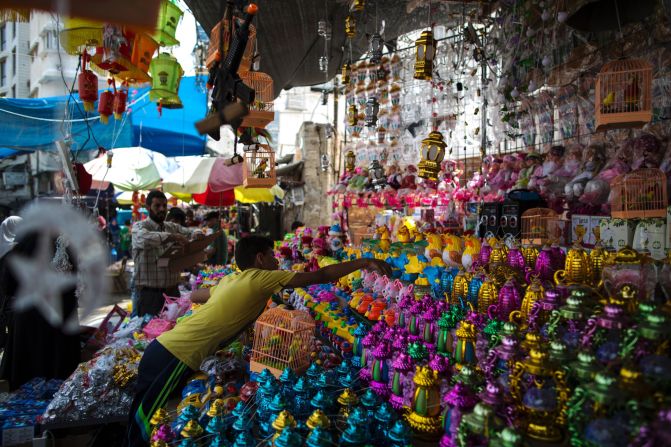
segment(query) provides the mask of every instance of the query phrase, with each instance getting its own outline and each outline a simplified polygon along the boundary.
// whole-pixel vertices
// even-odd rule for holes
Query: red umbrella
[[[223,206],[232,206],[235,202],[235,195],[233,189],[221,192],[212,192],[209,185],[204,193],[196,194],[192,195],[194,201],[199,204],[216,207]]]

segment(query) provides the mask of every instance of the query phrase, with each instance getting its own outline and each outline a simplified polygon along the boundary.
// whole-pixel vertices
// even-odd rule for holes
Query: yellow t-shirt
[[[193,370],[198,371],[204,358],[214,353],[222,342],[229,340],[255,320],[265,308],[267,299],[273,294],[279,292],[294,276],[296,272],[250,269],[224,277],[216,287],[212,289],[210,299],[190,316],[181,321],[171,330],[159,336],[157,340],[170,352]]]

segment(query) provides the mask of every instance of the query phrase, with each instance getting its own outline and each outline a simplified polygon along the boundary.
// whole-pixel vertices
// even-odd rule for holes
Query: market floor
[[[129,310],[131,301],[130,298],[130,292],[120,294],[110,294],[104,304],[89,315],[85,316],[82,313],[82,308],[79,309],[80,325],[83,326],[93,327],[98,328],[108,313],[113,309],[114,305],[118,305],[125,310]]]

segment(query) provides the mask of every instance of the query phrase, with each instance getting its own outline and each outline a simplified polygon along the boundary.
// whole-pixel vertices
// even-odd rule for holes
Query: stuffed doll
[[[667,182],[667,191],[671,191],[671,138],[667,143],[666,153],[660,165],[659,169],[663,171],[666,176]]]
[[[568,154],[563,159],[562,165],[554,171],[554,173],[546,177],[544,181],[544,186],[546,193],[545,197],[554,197],[563,195],[566,184],[577,175],[580,169],[584,148],[580,145],[574,145],[569,150]]]
[[[544,174],[543,161],[543,157],[538,153],[533,151],[528,153],[526,159],[526,165],[528,180],[526,187],[527,189],[537,191],[539,190],[538,182],[543,178]]]
[[[522,153],[518,153],[514,155],[513,173],[510,180],[510,186],[506,189],[510,190],[517,189],[518,181],[519,181],[521,185],[525,185],[525,188],[528,183],[528,178],[526,166],[526,155]]]
[[[548,187],[550,183],[548,179],[552,178],[561,167],[563,163],[563,159],[565,150],[563,146],[553,146],[550,150],[545,160],[542,164],[542,173],[540,176],[534,175],[530,183],[530,189],[537,190],[544,196],[554,196],[564,188],[562,188],[558,191],[553,191]]]
[[[492,180],[491,183],[492,192],[500,195],[504,193],[508,188],[514,184],[513,178],[515,158],[511,155],[506,155],[503,159],[500,170]]]
[[[417,168],[413,165],[408,165],[405,173],[401,181],[401,189],[410,189],[415,190],[417,187],[416,181],[417,179]]]
[[[398,190],[401,186],[402,177],[399,166],[396,162],[390,165],[386,174],[387,176],[387,189]]]
[[[567,201],[579,200],[583,194],[585,186],[589,180],[593,179],[602,169],[605,159],[604,150],[602,146],[594,145],[590,145],[585,151],[583,155],[583,160],[580,171],[573,179],[566,184],[564,190]]]
[[[654,136],[650,134],[643,134],[634,140],[633,145],[634,154],[633,159],[632,170],[647,168],[658,168],[662,160],[663,152],[662,154],[660,141]]]

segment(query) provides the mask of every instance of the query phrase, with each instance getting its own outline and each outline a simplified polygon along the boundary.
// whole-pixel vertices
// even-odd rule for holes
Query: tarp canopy
[[[193,124],[207,113],[206,91],[194,77],[186,77],[181,80],[179,95],[184,107],[180,109],[163,109],[160,114],[155,103],[149,100],[149,88],[130,89],[128,102],[130,113],[125,114],[122,120],[110,119],[107,125],[101,124],[97,110],[87,116],[77,94],[73,94],[70,102],[66,96],[35,99],[20,99],[0,98],[0,134],[3,144],[0,156],[16,155],[4,150],[54,150],[54,143],[71,135],[73,151],[86,150],[96,150],[100,146],[106,149],[122,147],[141,146],[169,156],[203,155],[205,150],[205,137],[198,134]],[[67,107],[69,120],[63,122]]]
[[[336,0],[283,0],[268,2],[259,2],[259,12],[253,23],[257,30],[258,50],[261,56],[261,70],[273,78],[276,97],[282,89],[298,86],[322,84],[325,79],[332,79],[344,62],[343,48],[349,59],[349,45],[344,32],[345,19],[349,12],[350,1]],[[379,31],[384,20],[383,38],[393,44],[398,36],[422,28],[428,28],[430,21],[443,24],[458,23],[464,13],[469,15],[475,10],[488,7],[487,2],[470,0],[433,2],[431,15],[428,11],[430,1],[385,0],[379,1],[378,10],[374,1],[365,1],[365,11],[352,13],[357,22],[357,34],[352,40],[352,57],[357,60],[369,47],[369,35],[375,32],[376,22]],[[207,34],[222,17],[221,5],[227,3],[220,0],[184,0]],[[328,44],[328,76],[319,70],[319,58],[324,55],[324,41],[317,33],[318,20],[327,19],[332,27],[332,38]],[[243,5],[249,2],[237,1]]]

